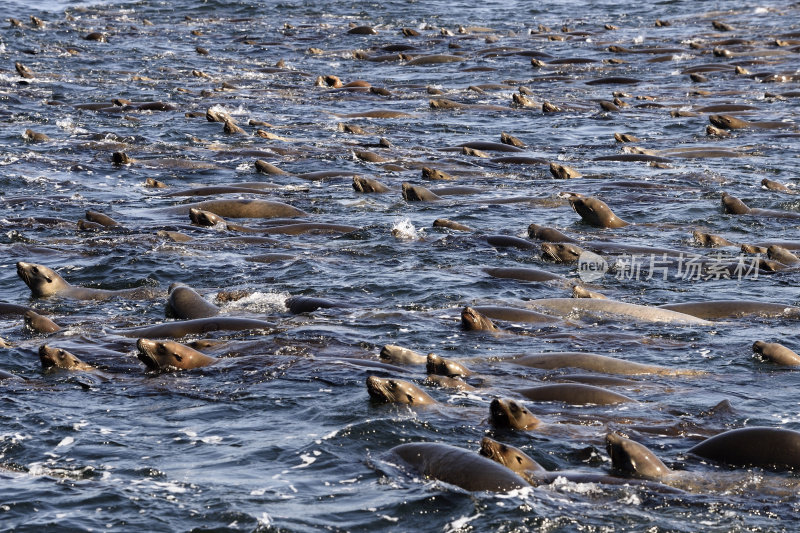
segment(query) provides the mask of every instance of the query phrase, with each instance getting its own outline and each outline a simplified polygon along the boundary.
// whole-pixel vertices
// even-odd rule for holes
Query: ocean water
[[[669,1],[628,5],[617,2],[274,2],[5,2],[4,15],[24,24],[0,23],[0,248],[0,301],[34,308],[64,328],[49,335],[29,331],[18,314],[0,315],[2,370],[26,379],[0,381],[0,529],[20,531],[130,530],[165,531],[792,531],[798,516],[796,473],[720,466],[686,453],[696,442],[730,428],[766,426],[800,430],[797,372],[755,358],[751,346],[758,339],[798,348],[795,318],[755,316],[714,320],[712,325],[675,325],[576,313],[550,325],[497,321],[499,333],[463,331],[459,317],[464,305],[527,307],[536,299],[568,297],[580,277],[577,265],[547,261],[526,231],[531,223],[557,228],[584,243],[606,241],[643,247],[641,272],[619,266],[586,286],[611,298],[644,306],[730,298],[799,306],[796,269],[697,279],[670,266],[665,277],[647,268],[666,249],[750,265],[737,246],[704,249],[693,241],[692,230],[715,233],[739,243],[797,242],[797,218],[724,214],[719,199],[724,191],[757,208],[800,214],[798,197],[763,188],[763,177],[792,186],[800,172],[797,105],[800,14],[795,4]],[[398,467],[388,451],[404,442],[440,442],[476,451],[484,435],[521,448],[550,470],[613,474],[603,439],[616,430],[649,447],[686,479],[702,480],[700,489],[669,491],[624,484],[559,481],[509,493],[472,492]],[[512,364],[512,357],[551,351],[583,351],[696,372],[693,376],[637,376],[635,385],[616,388],[638,402],[607,407],[524,402],[544,423],[530,432],[496,430],[489,422],[489,403],[573,370],[536,370]],[[216,331],[177,340],[219,340],[207,352],[221,360],[212,366],[180,372],[147,372],[125,328],[164,323],[167,286],[184,282],[212,301],[223,291],[245,291],[246,298],[220,304],[222,315],[261,318],[272,326],[258,331]],[[461,361],[475,373],[471,393],[425,388],[438,404],[427,407],[377,403],[366,393],[366,376],[396,377],[422,384],[425,366],[382,367],[375,364],[386,343]],[[229,219],[273,239],[241,239],[249,233],[190,225],[186,204],[211,198],[169,194],[204,187],[247,183],[261,191],[214,196],[280,201],[308,213],[303,219]],[[50,266],[71,284],[108,289],[149,288],[153,298],[88,301],[57,297],[34,298],[15,270],[19,260]],[[615,230],[582,223],[565,198],[567,192],[599,197],[631,225]],[[37,353],[42,344],[64,348],[100,370],[43,372]],[[707,135],[710,114],[730,114],[752,122],[783,122],[778,127],[731,130],[726,137]],[[491,277],[485,268],[533,267],[566,277],[566,282],[528,282]],[[291,235],[267,233],[278,224],[303,221],[352,225],[355,231]],[[490,144],[483,157],[462,153],[463,143],[498,142],[503,131],[526,143],[521,153],[499,152]],[[125,230],[81,231],[76,224],[89,209],[111,215]],[[293,315],[283,303],[291,296],[317,296],[343,305]],[[320,75],[384,87],[389,95],[317,85]],[[400,193],[403,182],[441,191],[440,201],[407,202]],[[228,134],[204,117],[209,107],[229,114],[247,134]],[[359,194],[352,187],[353,175],[375,178],[391,189],[385,194]],[[418,66],[398,56],[399,44],[412,58],[441,53],[462,60]],[[535,246],[531,249],[490,245],[487,235],[517,236]],[[113,106],[116,100],[169,103],[169,111]],[[548,162],[575,167],[581,178],[554,180]],[[435,218],[453,219],[474,229],[469,233],[433,227]],[[619,160],[630,145],[646,150],[652,162]],[[432,110],[430,101],[441,97],[466,105],[457,109]],[[254,170],[259,158],[287,172],[270,176]],[[396,119],[353,116],[376,109],[404,113]],[[423,179],[422,167],[441,169],[454,180]],[[523,86],[534,107],[511,106]],[[112,153],[125,152],[134,164],[113,165]],[[26,129],[48,135],[47,143],[26,140]],[[641,140],[619,144],[613,133],[628,133]],[[372,26],[374,35],[347,33],[355,26]],[[32,79],[17,75],[15,61],[31,69]],[[630,78],[622,83],[586,84],[607,77]],[[104,33],[107,43],[83,39],[91,31]],[[619,112],[600,109],[617,94]],[[383,162],[364,161],[362,150],[381,155]],[[543,101],[558,105],[562,112],[542,113]],[[144,187],[148,178],[165,182],[166,189]],[[179,243],[162,232],[178,232],[191,238]],[[346,133],[342,125],[359,126],[365,134]],[[497,159],[514,155],[529,157],[524,163]],[[730,24],[730,32],[714,28],[712,20]],[[267,262],[264,253],[291,257]]]

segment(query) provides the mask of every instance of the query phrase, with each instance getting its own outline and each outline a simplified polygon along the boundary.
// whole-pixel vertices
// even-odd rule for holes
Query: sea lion
[[[799,257],[787,249],[777,245],[771,245],[767,248],[767,252],[769,259],[777,261],[786,265],[795,265],[800,262],[800,257]]]
[[[770,190],[782,192],[790,194],[794,194],[798,193],[795,190],[790,188],[785,185],[767,178],[762,178],[761,185],[767,189]]]
[[[322,298],[300,296],[296,296],[285,299],[285,305],[290,312],[294,314],[298,314],[312,312],[321,308],[339,308],[348,307],[346,304]]]
[[[629,475],[645,479],[660,481],[673,473],[661,460],[646,447],[615,432],[606,435],[606,449],[611,458],[613,470]]]
[[[427,385],[443,388],[452,389],[463,391],[473,391],[477,389],[467,383],[461,377],[450,377],[433,374],[429,374],[426,378],[424,382]]]
[[[627,226],[629,223],[617,217],[605,203],[598,199],[591,197],[585,197],[571,196],[569,199],[570,204],[575,212],[579,214],[584,221],[592,226],[610,228],[619,228]]]
[[[711,300],[713,301],[690,302],[660,305],[658,308],[677,312],[703,319],[735,318],[755,315],[773,317],[800,318],[800,307],[775,303],[743,300]]]
[[[169,288],[169,296],[167,300],[167,316],[171,316],[179,319],[194,319],[211,317],[219,314],[220,310],[217,306],[209,302],[193,289],[185,284],[179,283],[172,283]]]
[[[528,234],[531,239],[537,239],[548,242],[557,243],[573,243],[578,241],[570,237],[569,237],[556,229],[531,223],[528,228]]]
[[[95,367],[84,362],[74,355],[62,349],[53,348],[45,344],[40,347],[38,351],[42,366],[45,371],[55,368],[70,370],[87,371],[94,370]]]
[[[792,124],[778,121],[766,122],[754,122],[748,121],[727,115],[710,115],[709,120],[714,126],[725,129],[744,129],[748,128],[765,129],[776,129],[792,127]]]
[[[718,235],[704,233],[694,230],[692,234],[695,242],[703,246],[736,246],[736,244]]]
[[[550,163],[549,170],[553,177],[557,179],[571,179],[581,177],[581,174],[576,170],[571,167],[554,163]]]
[[[33,297],[48,297],[53,295],[81,300],[103,300],[119,296],[134,299],[147,299],[154,296],[154,290],[148,287],[114,290],[98,289],[74,286],[65,281],[61,276],[51,269],[45,266],[31,263],[20,262],[16,263],[18,275],[30,289]]]
[[[525,480],[505,466],[471,451],[453,446],[439,443],[420,442],[399,445],[391,449],[388,456],[389,460],[398,459],[404,464],[426,477],[455,485],[469,491],[482,491],[505,492],[529,486]]]
[[[574,405],[585,405],[589,404],[600,405],[610,405],[631,402],[636,402],[632,398],[592,385],[573,383],[564,383],[539,386],[515,390],[521,395],[532,401],[548,402],[553,401],[562,402]]]
[[[519,474],[527,473],[546,472],[544,468],[521,450],[512,446],[501,443],[488,437],[483,437],[481,441],[480,455],[484,456],[497,462]]]
[[[385,402],[392,403],[401,403],[415,405],[428,405],[437,403],[434,399],[414,384],[404,380],[394,379],[385,379],[372,375],[367,377],[366,383],[368,393],[374,399]]]
[[[416,201],[437,201],[442,199],[440,196],[421,186],[415,186],[405,181],[402,185],[402,196],[407,202]]]
[[[485,320],[501,320],[516,323],[540,323],[559,322],[560,318],[529,310],[529,309],[500,306],[476,306],[471,309],[482,315]]]
[[[176,321],[148,326],[143,326],[126,329],[111,330],[116,334],[128,337],[133,337],[180,338],[188,335],[199,334],[206,334],[212,332],[223,331],[265,330],[270,331],[274,328],[274,324],[260,320],[246,318],[214,316],[215,317]]]
[[[561,315],[569,315],[576,312],[617,315],[648,322],[655,322],[692,325],[710,325],[710,322],[694,316],[669,309],[628,303],[609,299],[583,299],[563,298],[534,299],[526,303],[530,308],[541,309]]]
[[[25,326],[28,329],[36,333],[52,333],[61,330],[61,327],[59,326],[50,319],[39,314],[32,310],[28,310],[23,315]]]
[[[779,470],[791,470],[800,468],[800,432],[786,429],[763,427],[750,427],[727,431],[707,439],[691,448],[688,452],[697,456],[732,466],[769,468]]]
[[[305,217],[309,215],[301,210],[281,202],[262,200],[209,200],[192,204],[185,204],[170,209],[178,214],[188,214],[190,209],[195,208],[211,212],[226,218],[290,218]]]
[[[579,285],[575,285],[572,292],[571,297],[574,298],[587,298],[604,299],[608,299],[605,295],[585,288],[585,287]]]
[[[800,366],[800,355],[786,347],[778,343],[767,343],[763,341],[756,341],[753,345],[753,351],[761,356],[765,359],[769,360],[778,364],[789,366]]]
[[[573,368],[609,374],[626,375],[653,374],[662,375],[693,375],[699,372],[673,369],[665,367],[632,362],[617,358],[590,353],[578,352],[551,352],[537,354],[525,355],[506,360],[514,364],[535,368],[551,370],[565,368]]]
[[[390,189],[375,179],[359,176],[353,176],[353,187],[355,191],[362,193],[384,193],[389,191]]]
[[[538,269],[515,267],[508,267],[506,268],[485,268],[482,270],[494,278],[509,279],[513,279],[523,281],[539,282],[557,280],[566,280],[563,276]]]
[[[494,398],[490,405],[490,423],[495,426],[500,428],[526,430],[534,429],[540,424],[540,420],[533,415],[529,410],[514,400],[508,399]]]
[[[188,346],[172,341],[151,340],[144,338],[137,339],[138,358],[151,370],[169,371],[180,370],[185,370],[203,367],[216,363],[218,359],[204,354]]]
[[[431,353],[428,353],[426,360],[426,369],[429,375],[430,374],[440,375],[448,377],[466,377],[472,375],[472,372],[465,366],[456,362]]]
[[[412,350],[395,345],[384,345],[381,350],[379,355],[380,359],[384,359],[396,364],[426,364],[428,358]]]
[[[498,328],[494,325],[492,321],[471,307],[467,306],[461,311],[461,321],[463,329],[470,331],[498,331]]]
[[[473,232],[472,228],[456,222],[449,220],[440,218],[433,221],[433,227],[439,227],[446,228],[458,231]]]

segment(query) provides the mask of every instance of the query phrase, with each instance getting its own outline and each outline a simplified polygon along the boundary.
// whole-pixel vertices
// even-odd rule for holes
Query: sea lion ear
[[[47,282],[48,283],[52,283],[53,280],[48,276],[44,276],[44,278]]]

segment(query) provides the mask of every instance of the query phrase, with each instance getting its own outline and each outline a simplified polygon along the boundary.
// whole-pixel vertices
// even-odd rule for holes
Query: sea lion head
[[[39,352],[39,356],[44,370],[48,370],[52,368],[57,368],[71,370],[88,370],[94,367],[85,363],[73,354],[62,349],[51,347],[45,344],[40,347]]]
[[[191,348],[173,341],[148,340],[143,338],[137,340],[138,358],[151,370],[159,370],[166,371],[191,369],[206,366],[216,362],[216,359]]]
[[[18,275],[26,284],[30,289],[34,297],[44,297],[53,295],[57,293],[68,286],[61,276],[51,269],[45,266],[31,263],[19,262],[16,264]]]
[[[613,469],[645,479],[659,480],[672,471],[645,446],[628,439],[617,433],[609,433],[606,438],[606,447],[612,461]]]
[[[212,227],[218,224],[225,224],[225,220],[221,217],[209,211],[202,210],[197,208],[190,208],[189,216],[192,222],[197,225],[207,227]]]
[[[395,379],[386,379],[375,376],[369,376],[366,381],[367,388],[368,392],[372,398],[385,402],[418,405],[430,404],[436,402],[430,396],[415,385],[407,381]]]
[[[608,205],[596,198],[590,197],[579,197],[573,196],[568,199],[572,207],[581,217],[584,221],[592,226],[610,228],[620,228],[628,225],[628,223],[618,218],[608,206]]]
[[[490,422],[497,427],[526,430],[535,428],[541,422],[529,410],[514,400],[495,398],[490,405]]]
[[[427,355],[426,365],[426,369],[429,374],[435,374],[450,377],[465,377],[471,375],[472,372],[459,363],[447,359],[431,353]]]
[[[746,214],[750,212],[750,208],[743,202],[739,199],[724,192],[723,191],[721,198],[722,205],[725,213],[732,214]]]
[[[491,320],[471,307],[467,306],[462,311],[461,315],[462,327],[467,330],[472,331],[497,331],[497,328]]]
[[[574,244],[566,243],[554,243],[546,242],[541,244],[542,253],[543,259],[549,259],[558,262],[563,262],[568,263],[578,261],[580,256],[585,251]]]
[[[480,454],[505,466],[515,472],[519,473],[544,470],[541,465],[517,448],[499,442],[485,436],[481,442]]]

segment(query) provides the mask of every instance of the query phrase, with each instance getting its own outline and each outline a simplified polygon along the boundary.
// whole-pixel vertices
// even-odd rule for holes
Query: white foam
[[[391,233],[395,238],[403,240],[415,240],[419,238],[419,234],[411,222],[409,218],[404,218],[394,223],[391,229]]]
[[[55,447],[63,447],[68,446],[74,442],[74,438],[70,436],[63,438],[62,441]]]
[[[264,313],[285,312],[286,308],[284,302],[290,297],[290,293],[264,293],[258,291],[238,300],[226,303],[223,307],[226,310],[245,310],[256,313]]]
[[[457,519],[445,525],[444,530],[445,532],[454,531],[459,531],[465,528],[469,523],[483,515],[481,513],[477,513],[476,515],[469,517],[465,516]]]
[[[309,455],[303,454],[301,454],[300,457],[303,462],[302,464],[291,467],[291,469],[297,469],[304,468],[310,465],[316,461],[316,458]]]

